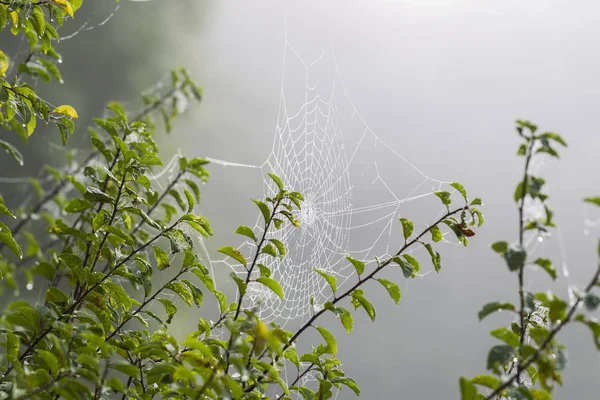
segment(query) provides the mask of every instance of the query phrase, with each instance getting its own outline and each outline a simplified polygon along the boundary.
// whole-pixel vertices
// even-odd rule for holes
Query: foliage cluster
[[[568,146],[560,135],[551,132],[537,133],[539,127],[527,121],[518,120],[516,129],[523,142],[518,148],[517,155],[525,158],[523,178],[519,182],[514,193],[514,200],[518,207],[518,242],[510,244],[505,241],[494,242],[491,247],[505,261],[509,271],[517,275],[519,305],[497,301],[486,304],[478,314],[480,320],[498,311],[504,310],[515,313],[516,321],[511,323],[510,328],[503,327],[492,330],[491,335],[503,343],[490,348],[487,359],[487,368],[495,375],[480,375],[471,379],[460,378],[460,388],[463,400],[491,399],[544,400],[550,399],[555,384],[562,385],[562,372],[566,366],[567,359],[564,346],[557,342],[556,336],[565,326],[574,322],[582,323],[591,329],[596,348],[600,351],[600,324],[596,319],[581,312],[582,305],[587,312],[595,312],[600,304],[600,298],[593,290],[600,285],[600,264],[587,285],[581,289],[571,288],[574,300],[570,302],[548,291],[535,293],[528,292],[524,286],[524,276],[528,266],[535,267],[545,271],[553,281],[559,276],[550,259],[541,257],[533,258],[524,246],[524,236],[529,231],[534,231],[542,241],[549,229],[555,227],[552,211],[548,203],[549,196],[544,191],[545,179],[530,173],[531,158],[541,153],[556,158],[560,156],[555,146]],[[537,202],[543,207],[545,216],[539,218],[527,218],[525,211],[527,202]],[[600,206],[600,197],[585,198],[586,202]],[[478,388],[484,390],[487,394],[478,393]],[[600,258],[600,241],[597,252]]]

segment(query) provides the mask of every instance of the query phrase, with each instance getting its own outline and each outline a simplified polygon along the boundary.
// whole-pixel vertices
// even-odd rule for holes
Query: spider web
[[[258,262],[269,266],[273,278],[281,284],[284,294],[283,300],[262,284],[254,282],[249,285],[245,299],[246,305],[257,309],[262,320],[285,324],[290,321],[303,322],[314,309],[329,299],[331,291],[323,278],[315,272],[315,267],[336,277],[339,288],[355,273],[354,267],[344,258],[348,255],[369,262],[394,254],[403,243],[401,226],[397,219],[401,215],[414,216],[412,204],[431,197],[440,216],[443,210],[433,192],[444,189],[448,183],[429,176],[378,136],[361,116],[350,96],[340,73],[333,50],[325,51],[313,61],[307,62],[285,38],[282,80],[275,136],[270,154],[262,165],[246,165],[208,158],[211,162],[229,167],[255,167],[264,175],[264,196],[274,196],[276,187],[265,174],[272,172],[281,177],[288,189],[301,192],[306,198],[296,215],[301,223],[298,229],[289,224],[267,236],[281,241],[287,246],[287,253],[283,259],[259,257]],[[244,277],[246,270],[226,259],[213,262],[225,264]],[[248,241],[240,246],[240,251],[250,258],[256,245]],[[254,230],[262,233],[263,219],[258,217]]]

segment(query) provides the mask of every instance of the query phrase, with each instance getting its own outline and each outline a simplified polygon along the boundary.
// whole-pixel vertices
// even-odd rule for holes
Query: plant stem
[[[409,241],[405,241],[405,244],[398,250],[396,254],[385,261],[363,279],[361,279],[340,296],[334,299],[331,303],[334,305],[352,294],[351,293],[375,276],[379,272],[393,261],[394,258],[400,256],[403,252],[416,243],[435,226],[439,225],[442,221],[451,216],[469,208],[469,205],[464,206],[448,212],[442,216],[433,224],[429,226],[413,239]],[[298,338],[305,331],[312,326],[313,322],[327,311],[327,309],[323,308],[312,316],[308,321],[303,324],[282,348],[282,353],[286,351]],[[253,384],[245,391],[247,392],[253,389],[257,384]],[[275,363],[279,358],[278,356],[274,360]]]
[[[533,135],[532,136],[529,143],[525,165],[523,179],[521,185],[522,192],[519,204],[519,246],[523,249],[524,241],[524,205],[527,192],[528,178],[528,173],[530,162],[533,156],[533,147],[536,141]],[[525,313],[524,273],[525,264],[520,266],[518,273],[519,296],[520,306],[519,312],[520,326],[519,351],[519,355],[522,354],[526,332]],[[517,363],[517,374],[520,384],[520,377],[522,370],[520,367],[521,363]]]

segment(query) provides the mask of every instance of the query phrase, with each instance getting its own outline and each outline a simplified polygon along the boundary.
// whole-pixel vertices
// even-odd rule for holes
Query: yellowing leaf
[[[55,3],[63,7],[63,8],[68,15],[72,18],[74,17],[74,11],[73,7],[69,1],[67,0],[54,0]]]
[[[75,109],[72,107],[68,105],[61,105],[53,110],[53,113],[65,115],[72,118],[79,118],[77,113]]]
[[[0,76],[5,76],[5,72],[8,70],[9,64],[9,59],[5,54],[5,53],[0,50]]]
[[[19,22],[19,17],[17,12],[15,11],[13,11],[9,13],[10,19],[11,17],[12,24],[13,26],[17,26]]]

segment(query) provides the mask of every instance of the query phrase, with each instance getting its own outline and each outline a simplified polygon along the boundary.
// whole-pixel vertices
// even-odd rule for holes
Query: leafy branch
[[[555,337],[565,326],[571,322],[575,313],[583,300],[600,281],[600,265],[599,265],[591,280],[585,288],[583,295],[579,296],[568,311],[565,318],[551,330],[547,337],[538,348],[536,352],[529,357],[523,362],[518,365],[517,370],[518,372],[510,376],[484,399],[488,400],[492,400],[498,396],[507,388],[513,385],[515,381],[519,380],[520,372],[525,370],[539,359],[547,348],[551,345]]]

